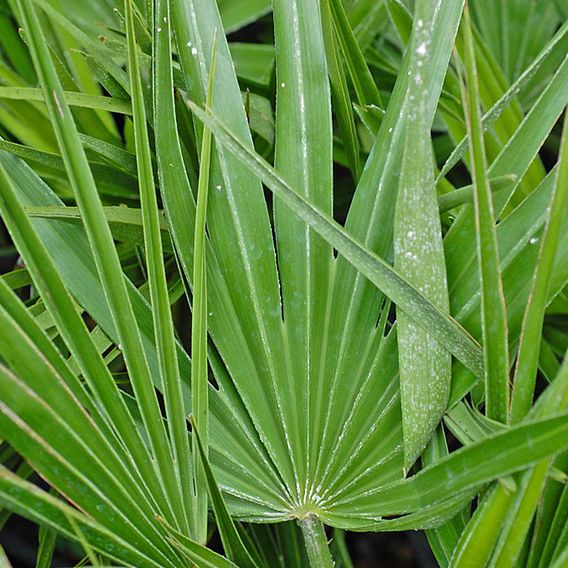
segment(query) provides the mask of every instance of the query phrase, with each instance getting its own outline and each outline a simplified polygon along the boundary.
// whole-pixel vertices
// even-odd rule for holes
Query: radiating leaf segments
[[[428,95],[421,119],[409,127],[405,100],[420,93],[411,62],[421,42],[408,47],[345,228],[333,222],[332,211],[305,188],[329,189],[329,129],[325,72],[306,84],[304,71],[322,58],[320,35],[306,22],[292,30],[293,8],[305,15],[319,3],[282,3],[288,12],[274,15],[280,49],[277,72],[292,69],[278,84],[277,162],[275,171],[254,154],[226,39],[219,39],[215,96],[206,96],[212,80],[211,38],[229,4],[191,0],[157,0],[147,12],[127,13],[126,34],[112,26],[106,46],[93,40],[92,27],[39,0],[56,32],[75,33],[99,79],[125,101],[108,97],[81,101],[96,108],[117,104],[135,117],[127,120],[124,146],[138,155],[110,146],[96,129],[76,138],[67,112],[83,93],[60,94],[49,72],[49,52],[40,57],[47,89],[5,95],[44,99],[63,143],[61,157],[8,143],[2,147],[28,160],[31,168],[2,152],[2,212],[26,264],[26,275],[6,278],[13,285],[34,285],[50,311],[38,319],[3,286],[1,318],[14,334],[0,345],[6,354],[17,339],[30,346],[30,357],[8,358],[15,378],[3,378],[21,398],[23,423],[10,431],[24,454],[37,456],[37,469],[52,481],[57,466],[69,476],[68,496],[95,521],[69,508],[92,550],[123,564],[232,566],[236,558],[225,559],[188,539],[205,540],[207,506],[201,497],[195,509],[190,464],[185,414],[191,405],[204,440],[203,461],[213,463],[228,509],[207,467],[210,497],[226,537],[237,532],[227,513],[246,520],[277,521],[308,511],[330,524],[362,531],[444,526],[492,479],[532,466],[517,477],[517,494],[488,508],[503,520],[483,536],[472,522],[463,541],[479,538],[495,562],[514,559],[535,515],[562,542],[560,516],[553,520],[545,460],[564,447],[565,415],[551,420],[539,411],[566,396],[554,380],[522,422],[507,431],[458,403],[449,419],[455,429],[475,427],[474,436],[460,438],[468,447],[453,454],[435,454],[418,476],[399,482],[403,454],[395,339],[407,317],[418,333],[432,335],[432,345],[446,347],[479,376],[494,369],[473,337],[481,336],[480,288],[476,269],[475,233],[487,233],[492,239],[483,256],[503,280],[511,344],[515,344],[530,285],[527,275],[550,263],[533,316],[525,326],[539,342],[544,306],[567,282],[568,241],[561,235],[565,222],[557,219],[556,248],[540,246],[553,223],[554,208],[541,235],[549,193],[557,199],[562,163],[513,211],[509,206],[495,231],[493,222],[521,178],[527,192],[536,176],[524,176],[565,105],[566,63],[558,61],[562,31],[529,70],[558,71],[537,101],[523,93],[526,117],[505,125],[516,129],[507,145],[502,125],[497,127],[498,142],[486,152],[498,158],[487,169],[483,163],[482,121],[470,104],[472,156],[474,184],[436,200],[429,167],[430,145],[444,147],[428,133],[437,108],[436,127],[457,117],[438,101],[461,12],[461,3],[416,2],[415,19],[433,25],[432,53],[424,67]],[[425,226],[445,207],[474,211],[486,231],[475,231],[470,213],[454,222],[444,241],[452,311],[433,298],[428,287],[446,288],[439,280],[417,281],[408,270],[392,269],[392,227],[400,176],[402,217],[397,220],[398,245],[421,212]],[[259,179],[266,183],[289,220],[275,225],[276,240],[285,233],[284,225],[303,229],[290,237],[309,235],[308,246],[278,248],[278,262],[294,274],[286,283],[319,281],[321,264],[308,261],[318,241],[328,253],[330,293],[306,294],[324,308],[319,315],[281,295],[268,211]],[[194,392],[188,390],[191,362],[173,333],[163,261],[173,251],[194,297]],[[4,484],[0,477],[0,501],[72,538],[78,537],[59,505],[17,479]],[[373,76],[384,77],[380,57],[399,50],[382,42],[392,33],[370,27],[364,35],[365,50],[352,68],[357,97],[378,93]],[[143,232],[146,245],[142,291],[150,303],[118,272],[94,268],[85,236],[90,237],[94,254],[117,241],[127,272],[131,243],[140,243]],[[125,353],[128,375],[139,396],[122,398],[98,353],[114,343]],[[114,171],[131,180],[114,199],[137,200],[134,174],[138,174],[142,209],[127,212],[100,208],[96,191],[104,199]],[[318,365],[322,404],[311,406],[308,426],[301,422],[305,352]],[[357,36],[337,18],[335,2],[327,4],[337,49]],[[79,209],[64,207],[53,191],[68,191],[65,171],[70,171],[79,197]],[[456,364],[452,405],[472,386],[472,375]],[[558,366],[560,332],[554,331],[545,372],[551,381]],[[419,179],[424,211],[404,211],[414,178]],[[397,304],[399,322],[383,334],[386,317],[382,292]],[[70,347],[68,363],[55,353],[42,325]],[[500,73],[483,37],[477,66]],[[525,75],[497,104],[499,113],[530,79]],[[305,480],[313,482],[312,510],[299,508]],[[158,174],[166,223],[160,222],[152,172]],[[51,382],[43,391],[27,377],[40,367]],[[322,561],[326,538],[319,526],[314,562]],[[537,548],[553,563],[559,554],[541,539]],[[318,91],[327,108],[309,101],[301,117],[293,114]],[[81,156],[81,142],[88,152],[94,182],[79,174],[90,165]],[[163,391],[167,423],[153,397],[155,387]],[[427,414],[432,423],[422,430],[425,440],[444,408]],[[447,561],[458,534],[440,542]],[[215,387],[207,383],[207,337]],[[90,334],[80,320],[88,314],[99,327]],[[302,69],[295,68],[296,40],[302,41]],[[524,399],[532,398],[533,384],[519,380]],[[291,312],[317,346],[304,342]],[[285,151],[282,143],[300,151],[297,163]],[[209,108],[192,105],[193,118],[184,106],[186,97]],[[53,412],[62,405],[67,410],[68,424]],[[118,224],[129,226],[127,239],[115,232]],[[33,446],[34,427],[47,443]],[[315,182],[301,178],[314,164]],[[90,423],[79,415],[81,405],[93,416]],[[264,79],[257,84],[265,96],[271,86]],[[534,366],[539,348],[524,357]],[[62,395],[68,386],[80,405]],[[165,247],[166,230],[172,235],[173,249]],[[432,19],[421,11],[426,5],[436,10]],[[42,354],[58,374],[40,365]],[[5,400],[14,408],[20,403],[13,394]],[[350,142],[343,131],[336,149]],[[412,419],[412,405],[403,403],[403,411]],[[386,77],[396,78],[393,58]],[[492,279],[482,265],[483,285]],[[404,242],[398,252],[415,254]],[[395,519],[378,518],[390,513],[404,515]],[[351,101],[343,91],[343,112]],[[145,352],[138,367],[131,358]],[[536,497],[545,486],[541,509]],[[356,2],[355,12],[372,2]],[[201,180],[193,171],[201,160]],[[154,141],[157,167],[150,158]],[[386,14],[384,3],[372,14]],[[308,279],[298,270],[310,266]],[[351,140],[352,166],[357,151]],[[129,76],[121,66],[127,56]],[[127,323],[140,334],[128,334]],[[424,442],[413,444],[417,455]],[[293,555],[299,564],[306,553]],[[379,41],[369,44],[371,31]]]
[[[222,277],[210,294],[224,300],[213,307],[210,325],[211,335],[221,352],[229,371],[239,388],[239,393],[247,409],[248,421],[252,421],[284,485],[291,491],[296,486],[280,410],[281,389],[275,387],[282,374],[282,341],[280,297],[274,247],[266,203],[260,184],[236,158],[217,145],[213,150],[211,173],[212,186],[219,190],[210,192],[208,210],[208,233],[216,261],[213,265]],[[209,51],[215,29],[221,29],[215,4],[174,0],[172,4],[172,19],[175,29],[181,67],[186,78],[190,97],[202,103],[205,99]],[[246,144],[253,146],[243,104],[225,38],[218,37],[216,80],[224,88],[215,90],[213,106],[242,137]],[[230,322],[231,335],[222,332],[221,322]],[[196,138],[200,140],[202,125],[195,120]],[[233,333],[240,337],[240,345],[230,340]]]
[[[291,214],[286,202],[274,196],[274,228],[277,248],[281,289],[285,359],[278,386],[283,424],[295,470],[298,513],[313,506],[321,440],[327,434],[322,427],[322,411],[325,407],[326,388],[325,381],[325,338],[314,330],[323,328],[328,317],[332,254],[331,246],[301,219]],[[301,189],[302,194],[331,215],[332,211],[333,146],[331,105],[324,34],[322,28],[319,2],[312,0],[277,0],[273,6],[276,50],[276,69],[278,84],[276,114],[275,167],[283,177]],[[317,21],[317,27],[307,25]]]
[[[478,376],[482,375],[483,364],[480,347],[455,320],[443,314],[420,294],[414,287],[409,284],[387,263],[366,249],[337,224],[310,204],[293,189],[260,157],[244,146],[215,115],[208,115],[194,103],[190,103],[193,111],[203,122],[207,124],[219,139],[253,171],[263,180],[270,189],[287,201],[289,207],[308,222],[320,234],[326,239],[355,266],[393,301],[407,311],[421,325],[430,330],[459,359]]]
[[[0,500],[5,504],[17,512],[26,514],[32,518],[35,522],[47,524],[55,528],[62,534],[69,538],[75,538],[76,534],[68,519],[71,515],[92,547],[106,556],[115,560],[120,563],[129,563],[133,565],[146,565],[156,568],[164,566],[160,562],[152,558],[99,523],[87,517],[57,498],[40,489],[35,485],[22,479],[6,468],[0,465]]]
[[[141,476],[151,489],[156,490],[156,482],[153,469],[148,467],[148,455],[115,383],[97,351],[93,346],[92,340],[58,271],[54,268],[50,258],[13,192],[12,183],[2,166],[0,170],[2,183],[0,184],[3,215],[33,275],[34,281],[42,294],[47,299],[49,308],[61,333],[79,364],[90,388],[102,404],[104,411],[103,415],[109,422],[110,427],[115,429],[127,447]],[[153,495],[160,502],[161,491]]]

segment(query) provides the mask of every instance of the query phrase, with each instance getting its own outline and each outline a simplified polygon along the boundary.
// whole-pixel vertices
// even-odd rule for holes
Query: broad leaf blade
[[[428,28],[432,21],[427,3],[417,3],[414,28],[409,48],[413,51],[409,71],[415,83],[406,100],[405,142],[395,214],[394,239],[395,269],[442,312],[449,313],[449,304],[443,247],[434,176],[429,124],[426,119],[429,94],[425,87],[425,79],[422,69],[428,61],[432,30]],[[425,329],[419,325],[401,308],[397,313],[399,365],[404,442],[405,470],[409,470],[426,445],[446,408],[449,396],[451,373],[451,354]]]

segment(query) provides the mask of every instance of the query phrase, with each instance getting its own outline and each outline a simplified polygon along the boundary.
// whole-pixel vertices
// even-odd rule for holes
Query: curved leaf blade
[[[429,123],[426,117],[430,93],[426,90],[423,68],[428,62],[432,36],[430,8],[427,2],[417,2],[414,29],[409,48],[412,54],[408,70],[414,82],[405,101],[406,122],[404,130],[405,142],[394,221],[394,266],[399,273],[443,313],[450,313],[443,245],[434,174]],[[451,374],[451,354],[428,330],[416,323],[412,316],[398,305],[397,328],[404,448],[405,471],[408,471],[425,447],[446,408],[449,397]]]

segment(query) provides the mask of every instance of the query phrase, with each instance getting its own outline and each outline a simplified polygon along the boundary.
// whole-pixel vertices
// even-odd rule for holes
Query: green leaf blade
[[[191,107],[198,118],[209,126],[219,140],[237,156],[274,192],[287,201],[288,206],[304,219],[351,263],[367,278],[397,304],[402,306],[408,314],[415,314],[415,321],[430,331],[459,359],[473,372],[479,376],[483,374],[483,358],[479,345],[456,321],[442,312],[427,300],[386,262],[368,250],[351,236],[339,225],[330,219],[316,207],[308,203],[298,192],[293,189],[260,157],[248,148],[214,115],[209,115],[192,102]]]
[[[394,223],[394,251],[395,269],[441,311],[449,313],[449,303],[444,255],[434,176],[429,124],[426,120],[428,97],[422,67],[427,64],[429,47],[432,39],[426,3],[418,3],[413,38],[409,46],[414,52],[409,71],[415,83],[409,92],[405,107],[407,115],[405,127],[405,142]],[[449,396],[451,373],[451,354],[428,331],[421,327],[399,305],[397,313],[397,325],[405,465],[406,472],[422,452],[446,409]]]
[[[362,519],[367,516],[370,521],[388,515],[403,514],[446,501],[449,495],[455,496],[460,494],[473,496],[483,484],[494,479],[504,477],[539,462],[544,458],[560,451],[568,445],[568,440],[560,437],[568,428],[568,418],[565,414],[554,418],[546,419],[516,426],[504,432],[492,436],[483,441],[458,450],[436,464],[428,467],[412,477],[371,492],[366,491],[356,497],[352,496],[339,500],[323,518],[344,515],[345,520],[351,518],[350,525],[343,523],[337,526],[350,527],[361,526],[372,527],[370,522],[364,525]],[[357,508],[357,521],[350,512]],[[500,459],[496,460],[494,455],[499,455]]]
[[[521,420],[528,411],[534,395],[542,329],[551,277],[558,248],[561,228],[566,215],[566,210],[568,202],[568,120],[565,117],[559,159],[549,209],[549,214],[542,240],[540,247],[539,260],[534,273],[530,298],[525,311],[521,336],[514,377],[512,398],[511,417],[513,423]]]
[[[464,89],[464,98],[466,102],[466,123],[468,131],[473,180],[478,262],[481,281],[482,299],[481,303],[485,368],[485,394],[486,414],[490,418],[507,424],[509,412],[509,365],[507,320],[493,207],[493,201],[488,177],[482,127],[477,69],[473,39],[467,8],[464,26],[465,32],[466,54],[465,61],[467,80],[467,94]]]
[[[205,474],[207,489],[210,496],[225,553],[229,559],[244,568],[255,568],[256,564],[245,546],[230,515],[221,492],[219,488],[209,461],[208,454],[203,444],[194,420],[192,420],[193,434],[196,441],[197,450],[201,458]]]
[[[164,567],[163,560],[150,557],[127,541],[110,531],[104,526],[80,513],[70,506],[41,490],[36,486],[22,479],[4,467],[0,465],[0,502],[33,521],[51,526],[69,538],[73,539],[78,538],[68,518],[73,517],[83,533],[94,548],[108,557],[116,559],[120,563],[160,568]],[[170,568],[181,568],[181,564],[167,563]]]
[[[221,312],[212,311],[210,326],[213,330],[215,318],[231,317],[237,326],[232,331],[241,336],[246,349],[232,347],[225,341],[220,350],[228,360],[228,367],[249,414],[262,438],[263,443],[286,485],[295,489],[296,483],[275,387],[283,372],[283,344],[280,296],[275,252],[268,212],[261,184],[252,180],[248,171],[236,158],[217,146],[212,151],[211,184],[217,191],[210,191],[208,207],[208,235],[224,280],[230,301],[218,306]],[[181,65],[190,99],[203,103],[206,96],[207,72],[209,68],[212,39],[222,26],[215,3],[174,0],[172,4],[172,17]],[[224,35],[219,33],[217,44],[218,53],[212,110],[220,114],[249,146],[253,146],[241,95]],[[201,138],[201,125],[195,122],[196,138]],[[216,341],[224,341],[219,335]]]
[[[195,423],[199,425],[203,435],[204,449],[198,447],[197,435],[195,435],[193,445],[195,490],[196,498],[195,527],[198,542],[205,543],[207,536],[207,480],[203,475],[204,461],[200,454],[208,455],[209,433],[209,414],[208,391],[209,387],[207,359],[207,334],[208,324],[206,254],[206,224],[212,148],[212,135],[209,128],[203,129],[197,197],[194,245],[193,295],[192,316],[192,335],[191,339],[193,363],[192,368],[192,409]],[[211,107],[213,96],[216,53],[216,44],[214,40],[208,83],[206,106]]]

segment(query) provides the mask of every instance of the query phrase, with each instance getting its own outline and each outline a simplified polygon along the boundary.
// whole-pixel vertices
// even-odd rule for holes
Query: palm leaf
[[[92,557],[135,566],[330,565],[347,557],[344,545],[329,547],[323,523],[352,531],[426,529],[440,564],[469,562],[477,546],[485,564],[556,562],[566,541],[566,500],[557,486],[566,468],[566,442],[566,367],[558,364],[567,340],[558,318],[565,314],[568,277],[568,220],[546,208],[562,199],[563,161],[546,174],[539,155],[556,155],[554,127],[566,103],[565,28],[551,0],[542,15],[510,7],[493,13],[498,22],[538,21],[542,25],[531,38],[495,35],[496,27],[475,7],[473,30],[459,26],[464,2],[417,0],[412,13],[401,2],[337,1],[145,1],[78,0],[73,9],[43,0],[19,0],[13,8],[23,26],[41,88],[36,90],[30,66],[0,59],[0,192],[0,212],[26,268],[3,275],[0,284],[0,383],[0,432],[11,448],[2,456],[20,455],[32,465],[0,474],[0,501],[10,509],[79,542]],[[531,379],[517,381],[529,402],[538,363],[551,383],[531,408],[525,399],[513,426],[507,426],[506,352],[520,343]],[[275,43],[228,43],[222,30],[237,30],[252,21],[260,31],[273,21]],[[205,548],[210,503],[228,559]],[[353,200],[344,226],[334,221],[333,190]],[[24,480],[32,468],[55,489],[52,496]],[[10,55],[24,52],[11,29],[0,42]],[[459,57],[467,64],[469,97],[460,98]],[[443,428],[455,435],[463,449],[449,453]],[[202,441],[189,431],[185,418],[193,412]],[[468,522],[471,503],[477,497],[483,503]],[[545,538],[532,525],[545,527],[553,537]],[[235,522],[280,523],[258,527]],[[522,322],[532,297],[536,307]],[[487,392],[475,384],[486,375]],[[204,464],[203,477],[191,462]],[[449,157],[438,180],[435,171]],[[259,19],[273,8],[273,19]]]

